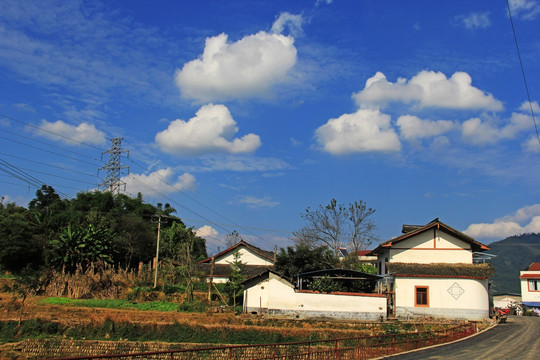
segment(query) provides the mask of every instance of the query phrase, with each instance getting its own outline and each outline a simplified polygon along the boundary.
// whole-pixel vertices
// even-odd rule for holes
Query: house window
[[[528,285],[529,291],[540,291],[540,279],[529,279],[528,281]]]
[[[415,306],[418,307],[428,307],[429,305],[429,288],[425,286],[415,286]]]

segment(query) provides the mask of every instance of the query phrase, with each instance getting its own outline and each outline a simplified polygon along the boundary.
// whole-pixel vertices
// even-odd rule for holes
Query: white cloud
[[[237,201],[240,203],[246,205],[250,208],[271,208],[280,205],[280,203],[276,201],[274,201],[269,197],[258,198],[256,197],[250,196],[246,196]]]
[[[424,120],[412,115],[403,115],[398,118],[397,124],[400,128],[400,132],[402,137],[408,140],[431,137],[440,135],[450,130],[455,126],[453,122],[446,120],[438,120],[436,121]]]
[[[520,106],[519,110],[525,112],[530,113],[532,107],[532,111],[536,114],[540,113],[540,106],[537,101],[531,102],[526,101]]]
[[[303,33],[302,26],[304,19],[301,15],[297,15],[291,14],[287,12],[282,12],[276,20],[272,26],[271,31],[276,34],[282,34],[286,26],[289,30],[289,33],[294,37],[300,37]]]
[[[254,134],[249,134],[239,138],[233,138],[238,131],[235,122],[226,106],[220,105],[209,104],[201,107],[197,112],[196,116],[187,121],[179,119],[171,122],[166,130],[158,133],[155,137],[156,142],[161,149],[165,152],[173,154],[199,154],[217,152],[224,152],[237,154],[253,152],[261,146],[261,142],[259,136]]]
[[[209,256],[211,253],[210,248],[220,249],[228,247],[225,245],[224,236],[221,236],[217,230],[211,226],[205,225],[195,230],[195,235],[202,238],[206,241],[207,249]],[[217,255],[217,252],[213,253]]]
[[[76,145],[81,143],[101,145],[106,143],[105,133],[97,129],[94,125],[86,123],[82,123],[77,126],[70,125],[62,121],[50,122],[42,120],[39,126],[42,131],[36,131],[35,134],[46,137],[52,140],[59,141],[71,145]]]
[[[528,152],[535,153],[540,153],[540,144],[538,136],[534,136],[530,137],[523,145],[524,150]]]
[[[540,14],[540,4],[535,0],[510,0],[509,3],[511,10],[513,16],[521,18],[527,20],[531,20],[535,19],[538,14]]]
[[[473,118],[466,121],[462,124],[462,138],[467,142],[478,145],[493,144],[506,139],[514,139],[519,132],[529,129],[533,126],[532,117],[528,115],[514,112],[503,127],[497,127],[497,119],[487,117],[485,120],[478,118]]]
[[[190,171],[197,172],[230,171],[242,172],[255,171],[279,171],[292,168],[289,164],[280,159],[250,156],[207,156],[197,159],[197,165],[189,167],[184,167]]]
[[[335,155],[360,152],[392,152],[401,150],[401,144],[396,134],[390,124],[390,116],[382,113],[378,110],[368,109],[359,109],[356,113],[350,114],[345,114],[336,119],[330,119],[327,123],[316,130],[315,135],[318,142],[324,150]]]
[[[414,103],[422,107],[436,107],[454,109],[479,109],[497,111],[504,109],[502,103],[491,95],[486,93],[471,85],[472,81],[470,75],[464,72],[456,72],[448,79],[444,73],[424,70],[409,80],[399,77],[395,83],[389,82],[384,74],[379,72],[367,80],[364,89],[352,95],[359,107],[377,107],[384,106],[391,102]]]
[[[316,0],[315,6],[320,6],[320,4],[325,3],[328,5],[332,4],[333,0]]]
[[[195,230],[195,231],[196,236],[203,237],[201,238],[212,237],[216,237],[219,233],[217,230],[212,227],[208,225],[205,225],[200,228]]]
[[[490,13],[488,12],[478,13],[480,12],[474,12],[467,15],[460,15],[455,18],[464,25],[468,29],[482,28],[486,28],[491,25],[491,21],[489,17]]]
[[[196,178],[192,175],[188,173],[183,174],[174,179],[174,171],[170,168],[164,168],[148,174],[133,174],[126,176],[121,179],[126,185],[126,191],[131,194],[136,194],[139,192],[147,196],[158,196],[162,194],[168,194],[178,191],[191,190],[195,188],[196,184]]]
[[[293,67],[298,59],[293,37],[262,31],[256,34],[247,36],[234,43],[227,43],[228,36],[224,34],[207,38],[202,56],[185,64],[181,70],[177,70],[175,76],[176,84],[180,89],[182,96],[203,102],[230,99],[269,96],[274,85],[286,81],[288,73]]]
[[[497,219],[492,223],[487,223],[471,224],[464,232],[475,238],[494,238],[502,240],[503,239],[510,236],[526,233],[536,233],[540,232],[540,204],[537,204],[520,209],[513,214]]]
[[[508,222],[508,221],[520,223],[529,222],[533,218],[540,215],[540,204],[537,204],[525,207],[518,210],[514,214],[508,215],[496,220],[496,222],[503,221]]]

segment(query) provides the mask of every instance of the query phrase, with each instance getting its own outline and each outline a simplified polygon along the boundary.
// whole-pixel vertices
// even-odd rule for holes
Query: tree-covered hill
[[[534,233],[532,234],[525,234],[509,237],[503,240],[488,244],[491,248],[488,253],[498,256],[490,261],[496,268],[496,272],[492,279],[491,294],[511,293],[520,294],[521,290],[519,277],[520,271],[526,270],[532,262],[540,262],[540,234]]]
[[[72,199],[62,199],[51,186],[43,185],[36,193],[36,197],[29,203],[27,208],[18,206],[14,203],[0,204],[0,271],[19,272],[28,267],[35,269],[43,268],[73,271],[80,265],[84,268],[92,263],[100,262],[124,269],[136,268],[140,262],[149,263],[156,254],[157,218],[162,219],[160,247],[160,259],[178,260],[185,259],[196,261],[207,257],[205,240],[197,236],[192,228],[185,225],[181,219],[173,215],[176,211],[168,204],[155,206],[144,202],[140,193],[134,198],[121,194],[114,195],[109,192],[82,192]]]

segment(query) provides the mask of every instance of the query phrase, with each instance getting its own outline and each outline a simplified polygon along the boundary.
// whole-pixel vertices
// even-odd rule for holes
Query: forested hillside
[[[540,234],[532,233],[534,234],[525,234],[509,237],[503,240],[488,244],[491,248],[487,253],[498,255],[490,262],[498,269],[492,279],[491,294],[510,293],[521,294],[519,275],[520,271],[525,270],[533,262],[540,262]]]
[[[82,192],[72,199],[61,199],[52,187],[44,185],[30,202],[27,208],[12,203],[0,204],[0,270],[16,273],[28,267],[36,270],[42,268],[64,270],[71,272],[78,266],[84,268],[93,263],[100,262],[124,269],[137,268],[139,262],[147,263],[152,260],[156,252],[157,218],[161,217],[160,257],[180,262],[204,259],[207,255],[204,239],[196,236],[192,228],[186,226],[181,219],[173,215],[176,211],[167,204],[154,206],[143,201],[141,194],[134,198],[122,194],[114,195],[109,192]],[[187,260],[186,254],[190,254],[192,258]]]

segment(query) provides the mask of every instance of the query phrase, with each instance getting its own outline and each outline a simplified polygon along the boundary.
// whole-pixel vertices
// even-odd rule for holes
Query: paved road
[[[469,360],[474,359],[490,359],[499,359],[532,360],[540,359],[540,317],[520,316],[509,316],[506,323],[502,323],[491,329],[471,338],[455,343],[432,348],[415,352],[387,357],[384,359],[401,360],[434,359],[465,359]]]

